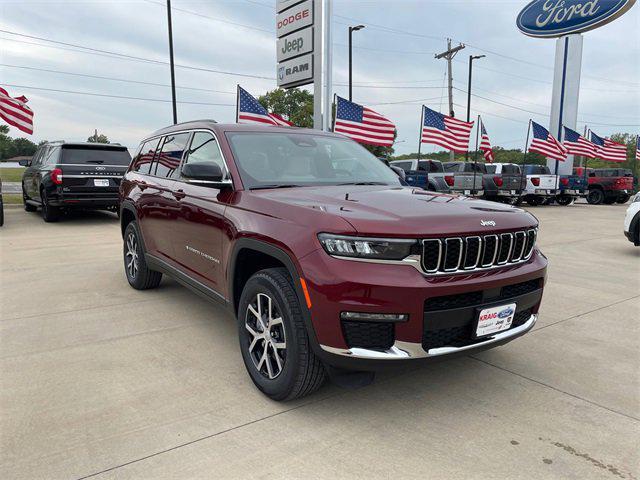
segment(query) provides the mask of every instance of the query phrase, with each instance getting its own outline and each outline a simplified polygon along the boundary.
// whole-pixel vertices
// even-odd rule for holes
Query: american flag
[[[371,145],[390,147],[394,144],[396,127],[393,123],[383,116],[376,112],[368,108],[349,101],[341,97],[337,96],[337,104],[335,121],[334,126],[334,132],[343,134],[360,143]]]
[[[575,131],[564,126],[564,137],[563,144],[566,148],[568,154],[581,155],[590,158],[597,158],[597,147],[591,142]]]
[[[546,129],[532,120],[533,139],[529,147],[529,151],[536,152],[553,159],[561,161],[566,161],[567,149]]]
[[[626,161],[627,147],[624,145],[614,142],[609,139],[601,137],[590,131],[591,135],[591,140],[596,146],[598,150],[596,155],[603,160],[614,162],[622,162]]]
[[[470,134],[475,122],[465,122],[452,117],[446,116],[423,105],[422,143],[434,144],[459,153],[466,153],[468,149]]]
[[[495,159],[490,141],[483,122],[480,119],[481,134],[481,138],[480,149],[483,153],[485,160],[489,163],[493,163],[494,159]]]
[[[33,111],[25,105],[29,100],[23,96],[12,98],[7,91],[0,87],[0,118],[9,124],[28,134],[33,134]]]
[[[238,85],[237,112],[237,123],[256,124],[263,124],[275,126],[294,126],[279,115],[269,113],[255,98]]]

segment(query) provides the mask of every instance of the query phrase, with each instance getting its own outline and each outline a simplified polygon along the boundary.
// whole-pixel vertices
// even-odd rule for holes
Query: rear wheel
[[[59,208],[57,207],[50,206],[48,198],[46,192],[43,190],[41,193],[42,204],[41,211],[43,220],[48,223],[55,222],[59,220],[61,212]]]
[[[274,400],[290,400],[308,395],[318,389],[324,381],[325,373],[323,366],[314,354],[310,345],[302,314],[301,306],[292,284],[287,270],[283,268],[270,268],[258,272],[250,278],[243,289],[238,310],[239,341],[244,363],[251,378],[258,389]]]
[[[599,205],[603,203],[604,199],[604,193],[602,190],[598,189],[590,189],[588,194],[587,197],[587,202],[590,204],[595,205]]]
[[[123,251],[125,272],[128,281],[131,286],[138,290],[143,290],[155,288],[160,284],[162,276],[160,272],[149,269],[146,263],[145,256],[136,222],[132,221],[127,226],[125,230]]]
[[[626,204],[630,197],[630,195],[623,195],[617,198],[616,203],[621,204]]]
[[[543,202],[544,201],[542,197],[536,196],[528,196],[526,200],[529,205],[532,206],[540,206]]]
[[[573,203],[574,199],[572,196],[568,195],[558,195],[555,200],[558,205],[563,206],[567,206]]]

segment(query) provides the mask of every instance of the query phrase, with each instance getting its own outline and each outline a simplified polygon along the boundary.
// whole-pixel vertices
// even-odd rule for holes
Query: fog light
[[[403,322],[409,319],[409,314],[385,314],[373,313],[351,312],[342,312],[340,316],[342,320],[358,321],[377,322]]]

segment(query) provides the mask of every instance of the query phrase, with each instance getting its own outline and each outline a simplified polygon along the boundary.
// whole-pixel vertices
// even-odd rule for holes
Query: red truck
[[[528,332],[537,321],[548,261],[535,245],[538,222],[533,215],[513,206],[427,191],[402,185],[397,175],[364,148],[344,136],[312,130],[198,121],[175,125],[153,133],[143,140],[120,186],[121,222],[125,275],[132,288],[143,290],[159,286],[163,274],[173,278],[201,295],[228,308],[236,318],[242,356],[251,379],[263,393],[279,401],[309,394],[320,386],[326,375],[340,383],[371,381],[373,370],[471,353],[504,344]]]
[[[633,175],[630,169],[615,168],[595,169],[587,168],[585,173],[585,167],[575,167],[573,175],[586,176],[588,180],[588,184],[589,188],[587,196],[588,203],[594,205],[618,203],[623,204],[627,202],[633,192]]]

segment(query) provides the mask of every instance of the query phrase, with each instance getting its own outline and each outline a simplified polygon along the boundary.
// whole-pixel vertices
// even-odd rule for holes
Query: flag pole
[[[589,192],[588,183],[588,178],[587,171],[588,159],[589,159],[586,155],[584,158],[584,177],[585,185],[587,189],[587,196]],[[591,142],[590,137],[587,132],[591,133],[588,129],[587,125],[585,125],[585,136],[587,140]]]
[[[522,163],[521,174],[521,179],[520,200],[522,197],[522,192],[527,189],[526,188],[526,183],[524,189],[522,187],[522,183],[525,178],[525,173],[524,175],[525,169],[526,159],[528,148],[532,119],[531,121],[531,118],[528,124],[528,127],[523,157]]]
[[[419,131],[418,157],[418,164],[416,167],[417,170],[419,168],[419,164],[421,157],[422,134],[423,130],[424,122],[424,111],[425,107],[423,104],[421,107],[421,119]],[[426,187],[428,191],[429,183],[429,176],[430,164],[428,170],[427,168]]]
[[[239,103],[240,91],[240,87],[238,83],[237,85],[236,106],[236,123],[239,123]]]
[[[474,155],[474,170],[473,189],[476,190],[476,178],[477,162],[477,158],[479,142],[479,136],[481,125],[481,118],[479,114],[478,116],[478,121],[476,127],[476,139]]]
[[[335,126],[337,114],[337,94],[334,93],[334,95],[332,107],[332,109],[334,104],[336,105],[333,114],[332,126],[331,131],[334,132],[335,132]]]

